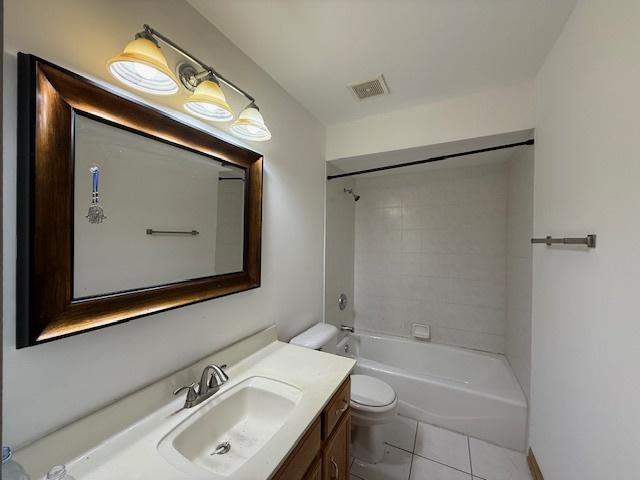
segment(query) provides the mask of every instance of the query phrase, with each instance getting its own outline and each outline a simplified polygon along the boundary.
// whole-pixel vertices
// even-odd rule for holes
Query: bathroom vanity
[[[298,443],[274,477],[277,480],[327,480],[331,479],[348,480],[350,476],[350,433],[351,429],[350,410],[350,380],[347,378],[322,412],[314,421],[308,431]]]
[[[275,327],[271,327],[202,360],[103,409],[79,420],[17,452],[16,456],[33,478],[40,478],[52,464],[64,463],[75,479],[152,478],[157,480],[210,479],[349,480],[350,412],[350,374],[355,364],[355,360],[278,342]],[[173,397],[172,392],[197,380],[206,365],[227,363],[228,379],[215,395],[190,408],[185,408],[185,393]]]

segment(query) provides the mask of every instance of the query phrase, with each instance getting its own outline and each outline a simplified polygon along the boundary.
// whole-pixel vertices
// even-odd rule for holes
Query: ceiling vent
[[[381,75],[374,79],[357,84],[353,84],[349,86],[355,96],[358,100],[362,100],[368,98],[381,95],[389,94],[389,90],[385,82],[383,75]]]

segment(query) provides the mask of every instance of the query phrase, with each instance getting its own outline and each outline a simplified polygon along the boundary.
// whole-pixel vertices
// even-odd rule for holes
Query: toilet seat
[[[356,410],[373,413],[385,413],[394,409],[397,404],[397,397],[395,391],[385,382],[376,378],[366,375],[351,375],[351,407]]]

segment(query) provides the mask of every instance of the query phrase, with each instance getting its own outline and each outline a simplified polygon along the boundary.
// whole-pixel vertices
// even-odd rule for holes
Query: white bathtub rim
[[[358,366],[381,372],[406,378],[416,381],[423,381],[426,379],[435,385],[466,393],[480,396],[488,399],[506,403],[516,407],[527,408],[527,403],[523,393],[515,391],[507,393],[513,393],[518,394],[518,398],[514,398],[506,394],[504,395],[494,394],[478,388],[472,388],[466,387],[464,383],[452,381],[434,376],[429,376],[417,375],[400,368],[393,367],[365,358],[355,357]]]
[[[349,336],[355,336],[362,335],[381,340],[388,339],[410,343],[428,345],[439,349],[456,351],[461,350],[467,353],[473,354],[477,354],[499,360],[503,360],[506,356],[504,354],[471,348],[467,347],[434,342],[430,340],[421,340],[414,337],[396,335],[388,333],[384,333],[372,331],[365,329],[359,329],[352,333],[347,333],[343,339]]]
[[[344,337],[341,344],[353,337],[356,341],[359,336],[364,336],[383,341],[387,339],[426,346],[433,348],[456,352],[462,351],[467,354],[484,356],[501,362],[510,378],[512,388],[497,390],[504,393],[504,396],[497,395],[477,384],[472,385],[456,379],[429,374],[425,375],[412,372],[405,369],[388,365],[366,357],[360,354],[359,345],[356,345],[355,352],[349,352],[348,356],[362,362],[367,361],[381,371],[416,379],[426,378],[441,386],[451,387],[467,393],[475,393],[496,400],[505,401],[514,405],[527,407],[528,403],[521,386],[515,375],[511,366],[504,355],[461,347],[423,341],[411,338],[374,332],[363,329]]]

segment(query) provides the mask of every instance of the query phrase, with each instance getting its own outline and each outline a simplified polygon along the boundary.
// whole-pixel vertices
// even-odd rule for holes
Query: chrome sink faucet
[[[228,365],[209,365],[204,368],[199,382],[194,382],[187,386],[179,387],[173,394],[177,395],[185,389],[187,393],[185,400],[184,408],[191,408],[199,404],[216,393],[224,383],[228,382],[229,376],[223,371]]]

